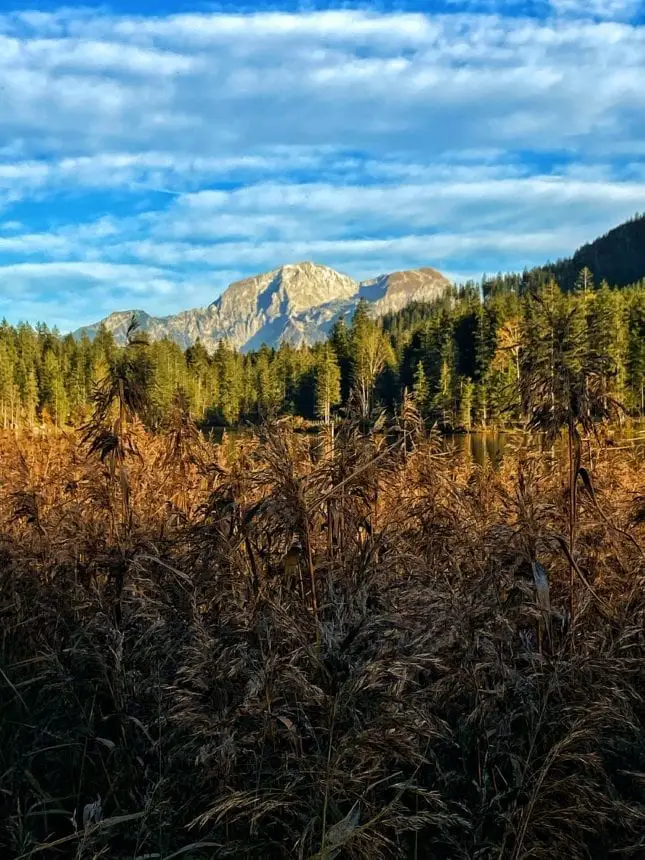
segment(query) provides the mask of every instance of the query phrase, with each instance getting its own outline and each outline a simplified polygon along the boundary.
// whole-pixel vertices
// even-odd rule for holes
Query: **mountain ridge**
[[[329,267],[309,261],[300,261],[232,282],[218,298],[204,307],[185,310],[165,317],[153,316],[142,310],[114,312],[100,322],[81,328],[74,332],[76,339],[86,335],[92,339],[103,323],[119,343],[124,343],[129,322],[134,314],[142,330],[154,341],[168,336],[184,348],[192,345],[198,340],[212,352],[223,339],[242,351],[257,349],[264,343],[273,347],[284,341],[297,345],[324,340],[335,319],[351,314],[361,299],[366,300],[375,316],[398,310],[413,301],[430,301],[444,295],[452,283],[436,270],[428,267],[382,274],[366,281],[358,281]]]
[[[92,338],[103,321],[120,344],[124,342],[128,324],[134,312],[142,328],[153,340],[169,336],[185,349],[198,339],[212,352],[223,338],[244,352],[258,348],[264,343],[274,347],[284,340],[294,344],[311,343],[324,339],[335,319],[351,314],[362,297],[367,301],[374,314],[380,316],[401,310],[412,302],[426,302],[436,300],[451,286],[450,281],[434,269],[428,267],[386,273],[361,282],[328,267],[304,260],[233,282],[217,299],[205,307],[186,310],[166,317],[154,317],[143,310],[115,312],[99,323],[81,328],[72,334],[79,339],[85,333]],[[524,273],[540,280],[554,277],[566,291],[572,289],[583,266],[589,268],[597,284],[606,279],[612,286],[625,286],[645,277],[645,215],[638,214],[596,239],[579,247],[571,256],[538,266]]]
[[[605,280],[613,286],[624,287],[636,282],[645,276],[645,214],[638,214],[616,226],[594,240],[580,246],[570,257],[547,263],[539,269],[545,274],[555,278],[563,289],[572,290],[581,270],[586,267],[590,270],[596,283]]]

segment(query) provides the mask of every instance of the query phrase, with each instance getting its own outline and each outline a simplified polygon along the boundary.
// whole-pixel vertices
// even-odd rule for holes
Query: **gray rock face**
[[[444,276],[432,268],[421,268],[416,270],[400,271],[389,274],[382,275],[372,280],[366,281],[360,285],[361,295],[373,304],[374,312],[379,315],[399,311],[412,301],[432,301],[444,294],[450,284]]]
[[[449,281],[437,271],[429,268],[385,274],[361,283],[330,268],[309,262],[293,264],[231,284],[217,300],[207,307],[186,311],[167,317],[153,317],[142,311],[134,311],[141,328],[154,341],[168,336],[185,349],[199,339],[208,351],[214,351],[219,341],[225,340],[242,351],[257,349],[264,343],[270,346],[278,346],[283,340],[296,346],[324,339],[336,318],[351,314],[361,298],[367,300],[376,316],[399,310],[412,301],[431,301],[443,295],[450,285]],[[114,335],[118,343],[123,343],[132,311],[112,313],[103,322]],[[101,322],[78,330],[74,336],[94,337]]]

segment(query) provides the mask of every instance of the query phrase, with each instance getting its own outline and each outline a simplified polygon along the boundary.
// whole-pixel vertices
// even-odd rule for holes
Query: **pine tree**
[[[454,354],[455,348],[454,342],[449,338],[445,338],[440,356],[439,375],[437,389],[433,401],[434,409],[443,427],[448,428],[456,425],[455,411],[455,358]]]
[[[13,425],[16,396],[16,387],[14,381],[14,375],[13,356],[7,343],[2,339],[0,342],[0,424],[5,429]]]
[[[462,377],[460,381],[460,395],[459,426],[468,431],[470,431],[472,424],[473,399],[474,387],[471,379],[467,377]]]
[[[274,357],[272,364],[272,372],[276,387],[276,392],[280,405],[280,411],[293,415],[296,411],[296,399],[299,381],[303,350],[296,350],[289,342],[283,341],[280,345]],[[309,353],[308,349],[304,350]]]
[[[414,376],[413,391],[416,405],[419,412],[422,417],[426,417],[428,409],[429,391],[427,378],[422,360],[418,360]]]
[[[476,421],[486,428],[489,418],[489,397],[488,382],[491,353],[488,319],[484,305],[480,305],[477,315],[477,323],[475,333],[475,379],[474,405]]]
[[[212,364],[208,353],[198,337],[194,345],[186,350],[185,357],[190,383],[188,387],[191,414],[201,419],[205,416],[208,407],[214,405],[215,395],[212,382],[215,376],[212,372]]]
[[[60,358],[53,349],[47,348],[44,353],[41,374],[41,384],[40,388],[41,398],[40,406],[43,417],[49,418],[55,423],[57,427],[61,427],[67,422],[69,409],[68,399],[65,384],[64,374]]]
[[[513,316],[504,320],[497,330],[495,340],[495,349],[490,362],[487,375],[487,386],[489,409],[489,419],[499,424],[520,416],[520,361],[521,335],[519,318]]]
[[[630,297],[627,319],[627,329],[626,372],[629,391],[629,404],[633,410],[639,413],[641,417],[645,416],[645,283],[642,289],[635,291]]]
[[[585,307],[587,314],[588,338],[588,360],[593,363],[600,375],[603,400],[606,409],[610,400],[623,400],[626,371],[627,334],[627,321],[623,305],[621,293],[610,289],[604,281]]]
[[[343,317],[341,317],[334,323],[329,336],[329,341],[335,353],[339,367],[341,376],[341,396],[343,402],[347,402],[352,384],[351,342],[349,333]]]
[[[23,406],[24,420],[28,427],[32,427],[35,425],[39,398],[38,382],[35,368],[31,367],[25,374],[25,387],[21,397]]]
[[[176,343],[167,337],[148,346],[146,353],[151,364],[153,372],[153,379],[151,389],[152,400],[155,408],[157,421],[161,421],[171,410],[175,401],[176,392],[180,389],[183,391],[187,385],[187,376],[186,355]]]
[[[586,299],[587,295],[593,292],[595,288],[593,274],[589,268],[585,265],[580,271],[574,285],[574,291],[582,294],[584,299]]]
[[[581,461],[581,429],[589,432],[594,422],[609,416],[611,409],[604,382],[604,362],[602,350],[595,354],[589,352],[587,322],[583,304],[574,295],[563,296],[555,283],[526,296],[523,324],[523,347],[521,358],[523,402],[530,429],[544,432],[548,440],[554,441],[564,428],[568,444],[569,538],[568,550],[570,571],[570,613],[573,618],[575,608],[574,595],[575,545],[577,518],[577,478]]]
[[[87,416],[86,411],[89,398],[89,394],[85,386],[85,369],[83,363],[83,356],[78,352],[71,360],[69,376],[67,382],[67,388],[70,414],[73,422],[78,425],[85,423]]]
[[[279,413],[282,403],[280,387],[274,353],[268,347],[263,346],[257,355],[255,361],[255,371],[254,388],[257,394],[258,415],[263,418],[273,418]]]
[[[325,344],[320,351],[314,370],[315,380],[316,413],[324,420],[325,424],[330,424],[332,407],[339,403],[341,395],[340,384],[340,371],[334,351],[329,344]]]
[[[243,367],[236,353],[222,340],[218,345],[214,359],[218,370],[218,385],[220,394],[219,407],[224,422],[229,425],[235,425],[239,420],[243,394]]]

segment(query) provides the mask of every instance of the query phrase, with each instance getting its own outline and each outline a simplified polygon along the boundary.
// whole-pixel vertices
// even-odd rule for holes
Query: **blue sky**
[[[394,269],[431,265],[458,280],[488,272],[519,269],[563,255],[645,208],[645,0],[451,0],[325,5],[316,3],[202,4],[117,0],[109,5],[77,7],[5,2],[0,13],[0,313],[13,322],[43,320],[67,330],[129,307],[161,315],[209,303],[234,279],[307,258],[363,278]]]

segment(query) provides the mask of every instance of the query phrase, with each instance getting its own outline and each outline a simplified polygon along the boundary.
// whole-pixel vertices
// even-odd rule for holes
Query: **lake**
[[[443,437],[442,446],[445,451],[453,451],[459,456],[482,467],[487,464],[498,465],[502,462],[506,448],[515,441],[519,441],[521,434],[501,431],[489,431],[458,434],[449,434]],[[645,428],[642,423],[628,427],[612,429],[606,436],[608,447],[614,450],[631,450],[645,460]],[[606,434],[599,433],[601,440]]]
[[[453,453],[459,458],[482,467],[486,465],[498,466],[503,460],[506,450],[521,438],[521,433],[509,431],[494,431],[475,431],[470,433],[448,434],[441,437],[441,448],[446,453]],[[605,435],[609,441],[608,447],[614,450],[632,450],[645,460],[645,425],[641,423],[622,428],[615,428],[606,434],[600,434],[601,440]],[[243,429],[225,430],[227,440],[232,443],[238,438],[248,438],[250,431]],[[221,443],[224,431],[218,427],[211,436],[214,442]],[[316,434],[311,432],[311,441],[315,446]]]

